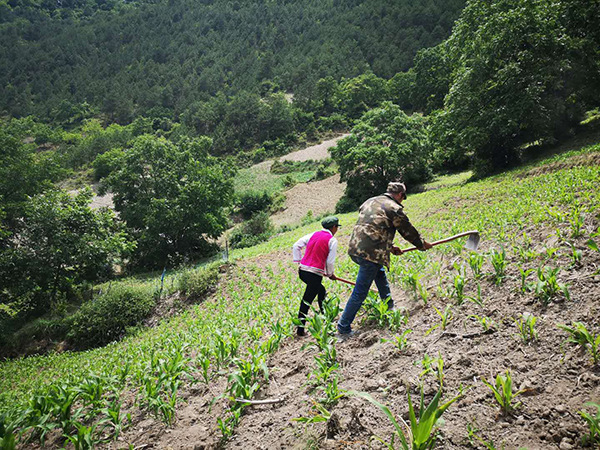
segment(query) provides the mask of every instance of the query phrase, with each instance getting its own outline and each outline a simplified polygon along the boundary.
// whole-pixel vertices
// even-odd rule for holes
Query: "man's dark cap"
[[[326,229],[330,229],[335,226],[336,226],[340,227],[338,218],[334,216],[328,216],[323,219],[321,223],[322,227]]]

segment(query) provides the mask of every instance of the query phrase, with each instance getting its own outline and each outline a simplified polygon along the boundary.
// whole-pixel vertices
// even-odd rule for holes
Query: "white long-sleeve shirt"
[[[326,231],[332,235],[332,237],[329,241],[329,251],[326,261],[325,273],[327,277],[334,274],[334,268],[337,251],[337,241],[330,230],[325,229],[322,231]],[[314,232],[304,236],[294,243],[293,248],[293,261],[299,263],[302,259],[302,249],[306,247]],[[299,269],[322,276],[323,272],[319,269],[314,267],[299,264]]]

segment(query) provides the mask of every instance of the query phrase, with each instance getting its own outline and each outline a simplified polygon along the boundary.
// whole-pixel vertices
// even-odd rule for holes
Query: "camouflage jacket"
[[[357,256],[372,262],[383,265],[389,268],[391,250],[396,230],[400,233],[402,237],[418,248],[423,249],[423,243],[419,234],[403,211],[402,205],[397,203],[388,193],[369,199],[362,204],[359,210],[359,217],[352,234],[349,246],[348,255]]]

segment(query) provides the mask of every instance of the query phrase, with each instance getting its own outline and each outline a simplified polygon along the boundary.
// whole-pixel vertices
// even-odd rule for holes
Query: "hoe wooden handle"
[[[336,276],[335,279],[335,280],[339,281],[355,286],[356,284],[357,283],[341,278]],[[375,289],[371,289],[373,288],[369,289],[373,292],[377,293],[379,292]]]
[[[463,232],[441,240],[436,241],[432,243],[431,242],[432,246],[435,246],[452,241],[459,238],[472,235],[475,234],[479,234],[479,232],[475,230],[464,232]],[[410,252],[411,251],[418,250],[418,248],[414,246],[406,249],[401,249],[402,253]]]

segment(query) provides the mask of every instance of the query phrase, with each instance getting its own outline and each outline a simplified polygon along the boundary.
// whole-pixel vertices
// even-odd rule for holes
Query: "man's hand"
[[[403,252],[400,248],[396,246],[392,246],[391,251],[391,253],[397,256],[403,255],[402,254]]]
[[[337,276],[336,278],[335,274],[331,274],[329,277],[330,279],[335,281],[336,279],[337,281]]]
[[[433,245],[430,243],[426,241],[423,241],[423,249],[421,249],[421,251],[425,251],[430,249],[433,248]]]

